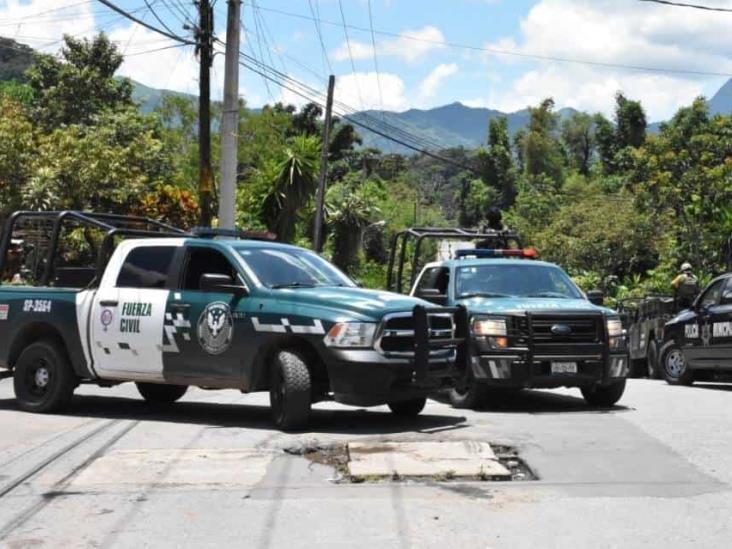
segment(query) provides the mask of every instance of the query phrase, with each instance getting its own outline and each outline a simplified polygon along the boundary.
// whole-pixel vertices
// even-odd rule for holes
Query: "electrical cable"
[[[732,8],[721,8],[715,7],[689,3],[677,2],[666,0],[638,0],[644,2],[654,3],[676,7],[692,8],[695,9],[708,11],[732,13]]]
[[[129,12],[120,8],[109,0],[96,0],[99,2],[128,19],[152,31],[182,43],[189,45],[196,45],[196,43],[180,36],[169,33],[154,26],[146,23]]]
[[[483,47],[449,41],[428,39],[395,32],[374,29],[374,33],[379,35],[432,44],[459,49],[545,61],[575,64],[581,64],[591,66],[631,70],[643,72],[651,72],[708,76],[732,77],[732,73],[728,72],[705,71],[692,69],[680,69],[615,63],[565,57],[543,55],[489,47]],[[262,10],[290,17],[313,21],[314,17],[278,9],[261,7]],[[368,33],[370,29],[353,25],[347,25],[350,29]],[[340,27],[341,23],[320,19],[319,23]],[[653,0],[640,0],[644,1],[655,1]]]

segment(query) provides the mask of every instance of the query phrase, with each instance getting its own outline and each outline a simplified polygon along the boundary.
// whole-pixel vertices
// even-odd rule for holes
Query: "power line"
[[[323,58],[328,67],[330,75],[333,71],[327,54],[327,50],[325,46],[320,25],[321,20],[316,15],[313,5],[312,0],[308,0],[309,7],[312,15],[312,21],[313,21],[320,44],[322,52]],[[261,8],[264,9],[269,9],[267,8]]]
[[[350,39],[348,33],[346,21],[343,8],[342,1],[338,0],[338,3],[343,26],[344,33],[346,41],[347,49],[350,61],[351,69],[355,82],[360,105],[362,110],[364,109],[364,105],[360,85],[359,83],[351,48]]]
[[[175,34],[171,28],[166,24],[153,8],[153,4],[157,2],[157,0],[153,0],[152,5],[148,0],[144,0],[145,4],[150,12],[153,16],[163,27],[166,30],[171,34]]]
[[[169,33],[154,26],[146,23],[129,12],[120,8],[110,1],[108,0],[96,0],[99,2],[128,19],[152,31],[182,43],[190,45],[196,45],[196,43],[180,36]]]
[[[368,0],[367,3],[369,19],[369,25],[371,32],[371,38],[374,64],[376,76],[377,87],[379,95],[379,101],[382,109],[385,108],[383,97],[379,67],[378,62],[378,56],[374,31],[373,18],[371,0]],[[382,112],[382,120],[385,116]]]
[[[421,42],[458,49],[490,53],[494,54],[546,61],[586,65],[599,67],[674,74],[683,74],[709,76],[732,77],[732,72],[720,72],[689,69],[681,69],[624,64],[565,57],[543,55],[496,48],[478,46],[448,41],[417,37],[412,35],[374,29],[374,33],[378,35],[393,37],[412,41]],[[286,16],[306,20],[313,21],[317,18],[305,15],[267,7],[260,7],[260,9]],[[371,29],[353,25],[348,25],[349,29],[355,30],[366,33],[370,33]],[[319,23],[340,27],[341,23],[333,21],[318,19]]]
[[[721,8],[709,6],[679,2],[670,1],[666,0],[638,0],[644,2],[654,3],[666,5],[676,7],[680,7],[689,8],[708,11],[719,12],[723,12],[732,13],[732,9],[728,8]]]

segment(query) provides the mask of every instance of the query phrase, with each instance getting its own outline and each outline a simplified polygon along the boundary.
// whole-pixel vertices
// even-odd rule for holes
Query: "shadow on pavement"
[[[151,405],[142,400],[112,396],[104,397],[75,395],[69,408],[63,415],[69,416],[179,423],[225,428],[239,428],[275,430],[268,406],[241,404],[231,404],[207,402],[183,401],[165,407]],[[412,419],[399,418],[387,411],[359,409],[319,409],[315,407],[312,412],[309,425],[305,432],[341,434],[395,434],[403,432],[438,432],[463,428],[466,418],[456,410],[449,415],[422,414]],[[18,410],[14,399],[0,399],[0,410]]]
[[[691,388],[697,388],[710,390],[725,391],[732,391],[732,383],[700,383],[698,382],[693,384]]]
[[[614,413],[631,410],[631,408],[619,404],[609,408],[594,408],[588,405],[578,392],[578,396],[569,395],[545,390],[535,390],[526,389],[517,391],[505,391],[497,390],[488,392],[482,405],[475,411],[484,412],[511,413],[529,413],[533,414],[550,413],[571,413],[575,412],[590,413]],[[448,402],[447,398],[440,396],[437,400]]]

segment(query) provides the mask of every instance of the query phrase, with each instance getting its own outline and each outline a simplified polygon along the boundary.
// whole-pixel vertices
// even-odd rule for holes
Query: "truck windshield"
[[[354,283],[344,274],[335,267],[316,254],[305,250],[280,248],[251,248],[236,250],[261,282],[271,288],[300,288],[322,286],[346,286],[353,287]]]
[[[560,268],[554,266],[533,264],[528,262],[520,264],[493,264],[462,266],[457,269],[456,286],[456,294],[458,298],[462,298],[478,296],[491,297],[512,297],[582,299],[583,295],[573,282]]]

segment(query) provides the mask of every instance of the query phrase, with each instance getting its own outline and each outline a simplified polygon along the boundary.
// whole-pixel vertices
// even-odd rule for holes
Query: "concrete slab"
[[[100,457],[77,477],[71,485],[69,489],[98,488],[103,486],[128,487],[152,486],[160,488],[171,487],[179,487],[208,489],[220,486],[229,489],[253,486],[263,478],[273,457],[272,451],[253,449],[141,449],[139,450],[119,450]]]
[[[484,476],[510,479],[510,472],[498,460],[489,443],[472,441],[443,441],[441,442],[354,442],[348,444],[349,459],[348,468],[351,475],[359,477],[371,476],[386,477],[396,474],[402,477],[418,476],[423,477],[475,477]]]

